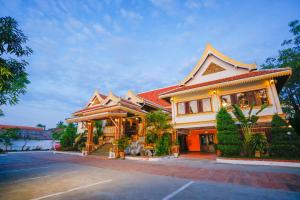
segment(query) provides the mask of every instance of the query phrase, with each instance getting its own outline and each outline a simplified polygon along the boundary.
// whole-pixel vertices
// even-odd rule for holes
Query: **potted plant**
[[[81,152],[82,150],[82,155],[85,156],[89,155],[88,154],[88,153],[85,146],[83,148],[82,146]]]
[[[260,156],[261,158],[261,154],[264,150],[267,144],[267,140],[265,134],[263,133],[256,133],[252,135],[250,139],[250,147],[252,148],[252,152],[254,152],[254,156],[259,158]]]
[[[178,158],[179,154],[179,144],[177,138],[173,143],[171,149],[174,156],[174,157]]]
[[[118,141],[113,140],[115,141],[111,142],[113,143],[113,149],[115,157],[115,158],[119,158],[119,154]]]
[[[222,153],[220,149],[219,149],[217,144],[215,145],[216,151],[216,155],[219,157],[223,156],[222,155]]]
[[[124,137],[120,138],[117,142],[117,146],[120,158],[123,159],[125,159],[125,150],[128,146],[129,145],[128,138]]]

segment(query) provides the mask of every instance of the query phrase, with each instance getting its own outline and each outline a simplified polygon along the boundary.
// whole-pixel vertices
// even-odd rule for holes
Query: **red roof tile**
[[[38,127],[33,127],[25,126],[9,125],[0,125],[0,129],[16,129],[29,130],[42,131],[45,129]]]
[[[283,71],[287,71],[291,69],[283,68],[281,69],[274,69],[260,70],[252,71],[248,73],[243,74],[225,78],[211,81],[201,83],[187,86],[180,86],[176,88],[165,92],[160,94],[163,95],[181,91],[192,89],[216,84],[228,82],[237,80],[249,78],[258,76],[270,74]]]
[[[167,101],[163,99],[160,99],[159,96],[160,94],[168,91],[171,90],[178,88],[177,84],[172,86],[170,86],[162,88],[149,91],[140,93],[138,94],[137,95],[142,98],[159,105],[163,107],[169,107],[170,105],[171,104]]]

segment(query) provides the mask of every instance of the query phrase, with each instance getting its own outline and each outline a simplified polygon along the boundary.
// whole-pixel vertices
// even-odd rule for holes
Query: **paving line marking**
[[[81,186],[70,189],[60,192],[55,193],[48,195],[35,198],[31,199],[32,200],[39,200],[51,197],[60,195],[71,192],[78,190],[79,190],[91,187],[97,185],[105,183],[110,182],[113,180],[111,179],[107,179],[109,180],[105,180],[101,181],[91,184],[83,186]]]
[[[175,191],[163,198],[162,200],[168,200],[172,198],[179,193],[188,187],[195,182],[193,181],[191,181],[187,183]]]
[[[4,182],[0,183],[0,185],[3,184],[12,184],[22,182],[26,182],[26,181],[38,179],[48,177],[56,176],[59,174],[49,174],[51,175],[40,176],[34,177],[23,179],[19,179],[8,183]],[[72,174],[77,172],[79,171],[69,171],[71,172],[66,172],[62,175],[68,174]]]

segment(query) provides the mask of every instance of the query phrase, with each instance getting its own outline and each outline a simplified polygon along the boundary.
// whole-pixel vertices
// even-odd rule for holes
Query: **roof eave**
[[[225,82],[215,84],[206,86],[194,88],[189,89],[180,91],[167,94],[163,94],[158,97],[162,99],[164,98],[168,98],[177,95],[194,92],[197,91],[205,90],[214,88],[214,89],[228,86],[238,84],[242,82],[246,83],[247,82],[252,82],[258,80],[266,79],[269,78],[273,78],[277,77],[290,75],[292,74],[292,70],[289,68],[287,68],[287,70],[263,75],[252,77]]]

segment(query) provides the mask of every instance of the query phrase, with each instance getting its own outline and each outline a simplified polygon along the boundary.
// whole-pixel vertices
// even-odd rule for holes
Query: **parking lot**
[[[213,161],[204,160],[200,161],[184,160],[175,160],[155,162],[118,160],[106,160],[102,158],[55,154],[51,152],[35,152],[31,153],[14,153],[0,156],[0,199],[121,199],[216,199],[300,199],[300,169],[294,168],[230,165],[218,164]]]

